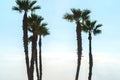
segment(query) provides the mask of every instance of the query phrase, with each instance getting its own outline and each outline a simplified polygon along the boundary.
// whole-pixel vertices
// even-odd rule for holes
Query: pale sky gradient
[[[119,38],[120,32],[120,7],[120,1],[118,0],[37,0],[42,9],[35,12],[38,14],[43,16],[45,20],[43,21],[48,23],[48,27],[50,31],[50,35],[45,37],[44,36],[42,50],[43,48],[43,80],[74,80],[74,78],[76,70],[76,62],[77,58],[76,51],[76,38],[75,27],[75,23],[71,23],[63,19],[63,15],[67,12],[71,13],[70,9],[73,8],[87,9],[91,10],[91,20],[97,20],[99,24],[100,23],[103,24],[102,28],[102,34],[93,37],[93,45],[92,43],[93,49],[94,62],[93,73],[93,80],[120,80],[120,41],[120,36]],[[1,28],[0,31],[0,80],[26,80],[26,71],[24,57],[22,38],[22,20],[23,14],[19,14],[18,12],[11,10],[12,6],[16,5],[15,0],[1,0],[0,3],[0,14],[1,12],[0,18],[1,22],[0,23]],[[88,45],[87,34],[83,33],[83,50],[82,65],[80,73],[80,76],[79,80],[87,80],[88,72]]]

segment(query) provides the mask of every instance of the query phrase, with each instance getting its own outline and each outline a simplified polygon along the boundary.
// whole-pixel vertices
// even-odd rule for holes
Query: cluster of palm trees
[[[18,5],[14,6],[13,7],[12,9],[20,12],[24,12],[22,30],[23,28],[23,41],[24,49],[25,57],[27,72],[28,80],[34,80],[34,65],[36,68],[37,80],[42,80],[42,61],[41,50],[42,42],[41,44],[42,40],[42,36],[50,35],[49,34],[49,32],[47,28],[46,29],[47,23],[45,23],[41,22],[45,19],[40,16],[34,13],[35,10],[40,9],[40,6],[39,5],[35,6],[35,5],[37,2],[38,1],[22,0],[16,0],[16,4]],[[31,42],[31,59],[29,59],[29,55],[28,42]],[[39,53],[38,55],[37,47],[37,43],[38,41],[39,49]],[[31,11],[31,15],[29,17],[28,14],[27,15],[28,11]],[[30,36],[28,35],[28,31],[32,33],[32,35]],[[39,42],[38,40],[39,37]],[[38,57],[39,54],[39,59]]]
[[[41,22],[45,19],[43,17],[36,14],[35,15],[35,10],[40,9],[40,6],[38,5],[36,6],[37,1],[25,0],[16,0],[16,4],[18,4],[11,9],[21,12],[24,12],[22,28],[23,30],[23,41],[25,57],[26,65],[28,80],[34,80],[34,66],[36,70],[36,72],[37,80],[42,80],[42,57],[41,52],[42,40],[42,36],[50,35],[49,34],[49,32],[47,28],[46,29],[47,23]],[[80,68],[81,63],[82,51],[82,31],[88,33],[89,47],[89,71],[88,80],[91,80],[92,74],[93,61],[92,50],[92,41],[91,43],[92,37],[92,32],[95,35],[101,33],[101,30],[99,28],[103,25],[101,24],[96,24],[97,21],[91,21],[90,18],[90,10],[84,9],[86,10],[74,9],[75,8],[71,9],[72,13],[66,13],[63,18],[71,22],[75,22],[76,23],[76,27],[77,45],[77,53],[78,57],[77,62],[77,68],[76,73],[75,80],[78,80]],[[29,54],[28,43],[31,42],[31,59],[29,59]],[[38,55],[37,47],[37,43],[38,41],[39,49],[39,53]],[[28,35],[28,31],[32,33],[32,35],[30,36]],[[29,16],[28,17],[28,12],[31,11],[31,15]]]
[[[66,13],[63,18],[71,22],[75,22],[76,24],[76,29],[77,43],[77,57],[78,55],[77,64],[77,68],[76,73],[75,80],[78,80],[80,68],[81,63],[82,51],[82,39],[81,35],[82,31],[88,33],[89,47],[89,71],[88,80],[91,80],[92,78],[91,79],[92,75],[93,60],[92,51],[92,47],[91,43],[92,37],[92,33],[95,35],[101,33],[101,30],[99,28],[103,25],[101,24],[97,24],[96,26],[96,22],[98,21],[91,21],[90,19],[90,15],[88,15],[92,12],[90,10],[86,9],[85,10],[75,9],[74,8],[72,9],[71,10],[72,13]]]

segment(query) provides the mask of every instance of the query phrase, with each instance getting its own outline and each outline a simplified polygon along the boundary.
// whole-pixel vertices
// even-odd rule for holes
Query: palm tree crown
[[[89,32],[94,34],[95,35],[102,33],[101,32],[101,30],[99,28],[103,25],[101,24],[97,24],[96,26],[96,22],[98,21],[90,21],[88,18],[85,22],[85,24],[82,28],[83,31],[87,33]]]
[[[35,30],[36,34],[44,36],[49,34],[49,32],[47,28],[44,26],[47,26],[47,23],[43,23],[41,22],[45,19],[43,18],[42,17],[35,14],[31,14],[30,18],[29,16],[28,18],[28,22],[30,26],[28,27],[30,28],[28,28],[30,32],[32,32],[32,28],[35,27]]]
[[[28,17],[29,29],[32,29],[34,26],[37,30],[37,28],[40,24],[43,19],[42,17],[35,14],[30,14],[32,15]]]
[[[17,6],[13,6],[13,8],[11,9],[21,12],[23,11],[28,12],[30,10],[31,11],[35,11],[36,9],[40,9],[40,6],[39,5],[35,6],[34,5],[37,1],[23,0],[16,0],[16,2]]]
[[[89,17],[88,15],[90,12],[90,10],[86,9],[82,11],[83,10],[77,9],[73,9],[75,8],[71,9],[72,13],[73,14],[66,13],[63,18],[71,22],[76,21],[76,22],[79,21],[81,22]]]

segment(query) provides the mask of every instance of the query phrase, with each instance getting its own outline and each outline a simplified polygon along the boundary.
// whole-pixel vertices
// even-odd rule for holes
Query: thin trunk
[[[89,38],[88,36],[89,42],[89,73],[88,80],[91,80],[92,76],[92,72],[93,62],[92,49],[91,43],[92,37],[90,31],[89,33]]]
[[[36,47],[35,50],[36,50],[35,54],[36,52],[35,56],[35,60],[36,68],[37,80],[40,80],[39,74],[40,75],[39,73],[38,64],[37,54],[38,56],[37,51],[37,39],[36,40]],[[37,34],[36,37],[37,38]]]
[[[82,49],[82,42],[81,31],[81,27],[80,22],[76,22],[77,26],[76,28],[77,40],[77,57],[78,55],[77,64],[77,68],[75,80],[78,80],[79,76],[80,68],[81,63]]]
[[[32,45],[32,52],[31,59],[30,72],[30,80],[34,80],[34,75],[33,77],[34,73],[33,75],[34,71],[34,64],[36,63],[34,63],[36,55],[36,44],[37,46],[36,41],[36,37],[34,32],[35,30],[33,26],[33,32]]]
[[[26,13],[25,11],[24,15],[23,19],[24,17],[23,22],[23,42],[24,46],[25,58],[26,63],[27,73],[28,80],[30,80],[29,69],[29,62],[28,49],[28,34],[27,25],[28,27],[27,20],[27,11]]]
[[[32,51],[31,59],[30,72],[30,80],[31,80],[35,79],[33,78],[34,66],[34,61],[35,53],[34,55],[35,51],[34,50],[34,54]]]
[[[42,80],[42,55],[41,50],[42,44],[41,35],[39,35],[39,63],[40,75],[40,80]]]

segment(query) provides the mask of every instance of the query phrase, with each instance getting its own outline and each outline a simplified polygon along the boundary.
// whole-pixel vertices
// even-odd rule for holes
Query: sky
[[[91,20],[97,20],[97,23],[103,24],[102,29],[101,27],[102,33],[102,34],[95,36],[93,36],[92,41],[92,47],[94,62],[93,73],[92,80],[120,80],[119,74],[120,74],[120,42],[120,37],[118,37],[120,34],[119,29],[120,31],[120,26],[119,28],[120,22],[120,15],[119,17],[120,11],[120,1],[118,0],[42,0],[38,0],[37,4],[41,6],[41,9],[36,11],[36,14],[40,15],[44,17],[44,22],[48,23],[48,27],[50,32],[50,36],[43,37],[42,41],[43,45],[42,44],[43,66],[43,80],[74,80],[76,69],[77,53],[76,55],[77,50],[76,45],[76,41],[75,22],[71,23],[63,19],[63,16],[66,12],[71,13],[70,9],[72,8],[81,9],[87,9],[91,10]],[[25,65],[23,48],[22,37],[22,23],[23,13],[20,13],[12,10],[12,6],[16,6],[15,0],[1,0],[0,3],[0,35],[0,80],[27,80],[26,70]],[[82,64],[79,77],[79,80],[87,80],[88,72],[88,35],[82,32],[83,51]]]

